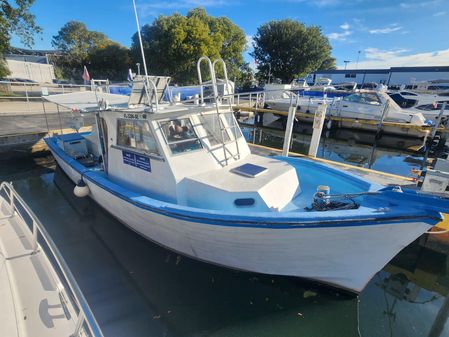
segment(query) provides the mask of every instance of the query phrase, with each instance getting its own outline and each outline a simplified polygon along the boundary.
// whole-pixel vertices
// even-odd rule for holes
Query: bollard
[[[310,145],[308,154],[311,156],[316,157],[324,124],[327,108],[327,104],[323,101],[322,105],[318,105],[316,110],[315,113],[313,124],[313,132]]]

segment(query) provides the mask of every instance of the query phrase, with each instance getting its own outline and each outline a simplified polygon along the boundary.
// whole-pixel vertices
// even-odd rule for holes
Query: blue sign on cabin
[[[123,162],[125,164],[141,169],[146,171],[151,172],[151,167],[150,158],[145,156],[122,150]]]

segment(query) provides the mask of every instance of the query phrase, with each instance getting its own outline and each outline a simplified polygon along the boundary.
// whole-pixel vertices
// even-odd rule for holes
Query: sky
[[[254,61],[250,55],[252,36],[256,33],[259,26],[271,20],[278,20],[287,18],[297,20],[307,25],[318,25],[329,39],[333,49],[332,53],[337,60],[337,66],[343,69],[346,63],[347,69],[386,68],[397,66],[423,66],[430,65],[449,66],[449,0],[277,0],[248,1],[240,0],[182,0],[162,1],[136,0],[141,25],[151,23],[158,15],[169,15],[175,12],[185,14],[190,8],[203,7],[211,16],[226,16],[243,29],[247,37],[248,44],[244,59],[254,65]],[[36,0],[31,10],[36,17],[38,23],[43,29],[43,33],[36,37],[34,49],[51,49],[51,39],[65,23],[71,20],[77,20],[85,23],[89,29],[104,32],[110,39],[129,47],[131,43],[131,37],[136,31],[136,27],[131,0]],[[18,38],[13,36],[12,46],[23,47]]]

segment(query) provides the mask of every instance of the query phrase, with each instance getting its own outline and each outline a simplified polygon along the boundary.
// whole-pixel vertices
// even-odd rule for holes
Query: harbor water
[[[293,336],[316,337],[331,336],[342,337],[361,336],[365,337],[404,336],[449,336],[449,326],[446,322],[449,314],[449,273],[448,269],[449,235],[423,236],[406,248],[375,276],[359,297],[307,280],[234,271],[200,262],[178,255],[143,238],[119,222],[89,198],[79,199],[73,195],[73,184],[55,164],[49,153],[4,157],[0,162],[0,180],[13,181],[15,187],[43,223],[68,263],[106,336],[234,336]],[[370,135],[360,135],[352,133],[323,136],[318,154],[321,157],[412,177],[411,169],[420,167],[422,155],[412,151],[417,145],[402,139],[377,140],[376,145]],[[243,128],[249,142],[278,147],[282,144],[282,132],[276,130]],[[305,131],[294,136],[292,151],[306,153],[310,137]]]

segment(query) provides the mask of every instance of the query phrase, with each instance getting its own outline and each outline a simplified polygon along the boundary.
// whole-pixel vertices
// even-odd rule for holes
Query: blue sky
[[[319,25],[329,38],[339,67],[344,67],[344,60],[349,60],[348,68],[355,68],[360,50],[358,68],[380,68],[396,66],[449,65],[449,0],[374,0],[287,0],[273,1],[269,0],[255,1],[231,0],[183,0],[163,1],[136,0],[139,10],[141,24],[151,23],[159,14],[168,15],[176,11],[184,14],[190,9],[196,7],[204,7],[210,15],[228,17],[245,31],[249,42],[259,26],[267,21],[288,18],[298,20],[308,25]],[[78,20],[84,22],[89,29],[104,32],[109,38],[129,47],[131,38],[136,30],[131,0],[57,0],[36,0],[31,11],[36,15],[38,24],[43,28],[43,33],[36,38],[35,49],[50,49],[52,36],[69,20]],[[244,56],[248,62],[252,62],[249,52],[250,46]],[[11,43],[15,46],[22,46],[16,37]]]

